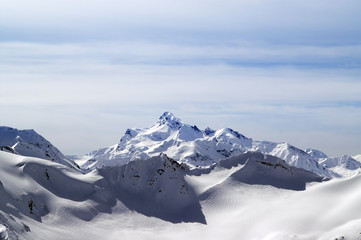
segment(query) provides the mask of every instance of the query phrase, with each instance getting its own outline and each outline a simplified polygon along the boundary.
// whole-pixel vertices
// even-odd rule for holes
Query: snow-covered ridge
[[[311,182],[321,182],[323,178],[311,172],[301,168],[293,167],[288,164],[283,160],[277,157],[263,154],[259,152],[248,152],[243,154],[220,160],[219,162],[211,166],[203,168],[196,168],[188,170],[188,175],[193,176],[191,175],[199,176],[207,174],[211,175],[215,172],[223,171],[227,173],[227,177],[221,181],[226,181],[228,177],[234,181],[255,185],[270,185],[278,188],[296,190],[306,190],[306,183]]]
[[[227,128],[216,130],[209,128],[202,130],[196,126],[184,123],[169,112],[164,112],[154,125],[149,128],[140,129],[136,128],[127,129],[124,135],[117,144],[109,147],[96,150],[85,156],[81,159],[89,159],[81,167],[85,169],[93,169],[124,164],[135,159],[145,159],[163,153],[181,163],[185,163],[193,167],[202,166],[209,166],[227,157],[236,156],[249,151],[255,151],[278,157],[286,161],[290,165],[310,171],[320,176],[328,178],[353,175],[361,166],[355,167],[350,171],[343,166],[337,169],[333,168],[326,164],[325,160],[329,159],[325,154],[318,150],[312,149],[302,150],[285,142],[281,143],[277,143],[265,141],[259,141],[246,137],[233,129]],[[353,163],[353,167],[358,165]]]
[[[152,127],[143,129],[135,128],[127,129],[124,135],[117,144],[94,151],[84,156],[78,157],[66,157],[48,141],[33,130],[19,130],[7,127],[0,127],[0,150],[22,155],[37,157],[54,161],[69,166],[77,168],[75,161],[86,171],[107,166],[122,165],[137,159],[147,159],[163,153],[181,163],[194,167],[212,165],[227,157],[236,156],[248,152],[259,152],[278,157],[286,161],[289,165],[305,169],[325,178],[342,177],[348,177],[358,173],[361,167],[361,162],[348,155],[330,159],[325,153],[311,148],[304,151],[286,142],[277,143],[266,141],[259,141],[249,138],[230,128],[215,130],[208,127],[202,131],[195,125],[186,124],[169,112],[165,112]]]
[[[32,234],[33,228],[26,223],[31,219],[36,221],[29,221],[36,226],[35,222],[42,223],[44,217],[49,216],[64,218],[59,220],[63,222],[76,218],[88,222],[101,213],[112,213],[112,208],[116,206],[118,200],[123,203],[122,212],[129,209],[147,216],[155,217],[172,223],[193,222],[206,223],[197,195],[185,180],[186,170],[184,166],[169,158],[165,154],[145,160],[132,161],[121,166],[107,167],[85,174],[60,164],[42,159],[17,155],[4,152],[0,152],[0,233],[1,239],[7,239],[9,230],[11,234],[10,239],[19,239],[21,234],[23,239],[39,239],[37,235]]]
[[[223,160],[214,165],[203,168],[190,169],[187,165],[178,163],[164,154],[144,160],[135,160],[122,165],[102,168],[85,174],[60,164],[38,158],[20,156],[0,151],[0,233],[5,237],[11,234],[10,239],[24,239],[38,239],[37,233],[33,234],[33,226],[58,216],[60,211],[61,222],[78,219],[84,221],[90,221],[98,215],[106,213],[112,213],[117,207],[117,202],[122,202],[121,213],[131,210],[146,216],[153,217],[172,223],[179,223],[183,222],[207,224],[206,217],[202,211],[201,201],[205,201],[213,186],[206,187],[203,192],[195,191],[198,186],[188,182],[194,177],[202,178],[206,176],[213,178],[220,170],[230,173],[217,184],[223,184],[230,181],[252,185],[271,186],[282,189],[295,190],[305,190],[307,182],[321,182],[322,178],[308,171],[292,167],[279,158],[265,155],[261,153],[251,152]]]
[[[306,186],[308,182],[318,182],[323,179],[308,171],[290,166],[284,160],[257,152],[250,152],[222,160],[211,166],[190,169],[186,164],[182,165],[163,154],[146,160],[135,160],[122,165],[98,169],[85,174],[60,164],[42,159],[0,152],[0,236],[4,239],[34,240],[43,239],[100,239],[115,240],[121,236],[127,239],[210,239],[216,236],[225,239],[314,239],[358,239],[361,230],[360,208],[358,207],[361,197],[360,190],[360,174],[346,179],[335,179],[321,183],[313,183]],[[288,219],[298,219],[293,222]]]
[[[70,167],[79,168],[74,162],[66,158],[59,150],[43,137],[37,133],[33,130],[17,130],[19,129],[4,126],[0,126],[0,150],[24,156],[36,157],[53,161]]]

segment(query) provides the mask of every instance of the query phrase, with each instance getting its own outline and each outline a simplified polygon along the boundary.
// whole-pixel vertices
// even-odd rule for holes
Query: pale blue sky
[[[208,126],[212,128],[231,127],[247,136],[258,140],[287,141],[301,148],[311,147],[319,149],[332,156],[361,154],[361,24],[361,2],[357,0],[332,1],[287,1],[283,0],[233,1],[207,0],[181,1],[118,1],[108,0],[76,1],[15,0],[0,2],[0,125],[7,125],[18,128],[33,128],[56,145],[66,154],[79,154],[116,143],[128,127],[150,127],[164,111],[171,111],[185,122],[204,128]]]

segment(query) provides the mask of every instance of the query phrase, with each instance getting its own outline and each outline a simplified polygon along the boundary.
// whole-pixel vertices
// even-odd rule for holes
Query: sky
[[[170,111],[184,122],[204,129],[209,126],[214,129],[230,127],[253,139],[289,143],[303,149],[316,148],[331,156],[352,155],[361,154],[361,23],[361,1],[357,0],[301,0],[290,1],[282,0],[185,0],[181,1],[149,0],[116,1],[112,0],[47,1],[43,0],[14,0],[0,2],[0,125],[9,126],[21,129],[33,129],[49,140],[65,154],[84,154],[96,149],[116,144],[127,128],[143,128],[152,126],[163,112]]]

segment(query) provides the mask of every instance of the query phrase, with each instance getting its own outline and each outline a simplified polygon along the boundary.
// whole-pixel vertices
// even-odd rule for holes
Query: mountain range
[[[180,163],[185,163],[192,167],[206,167],[216,163],[223,159],[249,152],[259,152],[277,157],[285,161],[291,166],[305,169],[325,178],[342,177],[350,176],[358,172],[361,166],[361,163],[350,156],[344,155],[340,157],[330,158],[324,153],[315,149],[310,149],[302,150],[286,142],[278,143],[266,141],[259,141],[246,137],[233,129],[227,128],[216,130],[209,128],[201,130],[195,125],[191,125],[184,123],[169,112],[164,112],[154,125],[149,128],[140,129],[134,128],[127,129],[124,135],[116,145],[94,151],[84,156],[72,158],[78,161],[79,165],[84,169],[92,170],[92,169],[123,164],[135,159],[146,159],[163,153]]]
[[[183,239],[261,239],[265,240],[314,239],[359,239],[361,230],[361,212],[358,206],[361,199],[360,163],[357,156],[328,157],[325,153],[314,149],[302,150],[287,143],[277,143],[253,140],[229,128],[214,130],[207,128],[203,130],[194,125],[186,124],[169,112],[165,112],[152,127],[141,129],[128,129],[117,144],[97,150],[83,156],[66,156],[48,141],[33,130],[21,130],[0,126],[0,240],[17,239],[21,240],[50,239]]]

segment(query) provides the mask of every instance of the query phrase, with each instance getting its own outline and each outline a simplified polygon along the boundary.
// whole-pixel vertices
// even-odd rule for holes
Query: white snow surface
[[[1,224],[0,225],[0,240],[8,240],[8,235],[6,226],[5,226]]]
[[[251,152],[223,160],[212,166],[191,169],[172,160],[165,155],[161,155],[145,160],[137,160],[118,166],[101,168],[85,174],[63,165],[43,159],[16,155],[0,151],[0,239],[40,240],[44,239],[81,240],[103,239],[107,240],[126,239],[246,239],[254,240],[285,239],[319,240],[340,239],[361,239],[361,209],[359,205],[361,198],[361,175],[357,174],[351,177],[320,182],[321,178],[310,172],[291,166],[279,158]],[[287,184],[276,187],[279,183]]]
[[[361,162],[361,154],[360,154],[353,156],[354,159],[360,162]]]
[[[46,159],[60,163],[71,167],[78,168],[78,166],[72,161],[66,158],[59,150],[43,137],[37,133],[33,130],[17,130],[19,129],[4,126],[0,126],[0,150],[16,154]]]
[[[304,151],[285,142],[281,143],[254,140],[243,135],[229,128],[225,128],[218,130],[213,130],[209,128],[201,131],[198,127],[186,124],[169,112],[165,112],[152,127],[143,129],[128,129],[118,143],[112,146],[94,151],[80,158],[79,164],[82,168],[91,170],[97,168],[101,168],[105,166],[111,166],[120,165],[136,159],[144,159],[164,153],[179,162],[184,162],[191,166],[209,166],[221,160],[231,156],[235,156],[250,151],[255,151],[278,157],[286,161],[290,165],[308,170],[316,174],[327,178],[338,177],[346,177],[357,173],[358,169],[347,169],[343,164],[337,169],[328,167],[324,160],[329,158],[319,150],[311,149]]]

